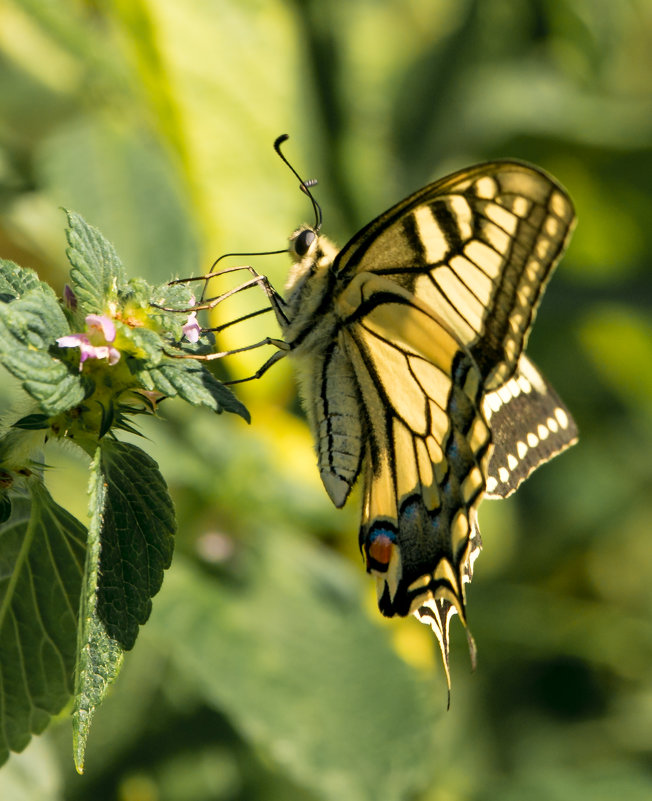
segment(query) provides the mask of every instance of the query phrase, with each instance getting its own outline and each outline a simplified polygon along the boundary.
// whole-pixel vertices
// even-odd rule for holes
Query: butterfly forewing
[[[482,373],[487,389],[496,388],[512,375],[526,341],[543,288],[562,252],[574,221],[573,206],[564,191],[547,175],[531,167],[515,162],[495,162],[466,170],[424,188],[379,217],[357,235],[338,255],[334,267],[340,283],[348,281],[357,272],[372,272],[386,276],[431,307],[451,325],[461,343],[470,349]]]

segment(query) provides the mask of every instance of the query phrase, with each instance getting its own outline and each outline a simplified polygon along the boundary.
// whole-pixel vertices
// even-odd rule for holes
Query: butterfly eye
[[[313,242],[316,238],[316,235],[314,231],[310,229],[306,229],[299,233],[294,241],[293,246],[295,253],[301,258],[307,254]]]

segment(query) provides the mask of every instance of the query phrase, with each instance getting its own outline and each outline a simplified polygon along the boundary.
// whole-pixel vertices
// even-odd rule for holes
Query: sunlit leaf
[[[112,244],[94,227],[90,225],[78,214],[68,211],[67,214],[69,227],[67,233],[69,245],[67,254],[72,266],[70,273],[72,288],[77,299],[80,315],[105,313],[108,300],[113,299],[126,283],[126,277],[123,265],[118,257]]]

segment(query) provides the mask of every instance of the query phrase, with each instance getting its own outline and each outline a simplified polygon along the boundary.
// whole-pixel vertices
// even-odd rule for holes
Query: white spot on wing
[[[531,432],[527,434],[527,442],[530,448],[535,448],[537,447],[539,443],[539,439],[538,438],[534,433]]]
[[[525,376],[522,375],[518,377],[518,382],[522,392],[526,394],[531,392],[532,387],[530,383]]]
[[[486,405],[488,405],[492,412],[498,412],[501,407],[502,407],[503,403],[500,397],[497,392],[491,392],[485,397],[485,401]]]
[[[527,452],[528,448],[526,444],[522,441],[518,441],[516,447],[518,456],[521,460],[524,458]]]
[[[486,491],[490,493],[494,491],[496,488],[498,484],[497,480],[493,477],[489,477],[486,482]]]
[[[560,425],[564,429],[568,428],[569,423],[569,419],[564,410],[559,407],[555,409],[555,415]]]
[[[501,482],[506,483],[508,482],[509,478],[509,474],[508,470],[504,467],[500,467],[498,471],[498,475]]]
[[[549,433],[549,432],[546,426],[540,423],[537,427],[537,433],[540,439],[544,440],[548,437]]]
[[[509,469],[513,471],[514,470],[518,467],[518,461],[512,454],[508,454],[507,457],[507,462]]]
[[[504,404],[508,403],[512,399],[512,395],[508,385],[503,385],[496,391],[500,398]]]

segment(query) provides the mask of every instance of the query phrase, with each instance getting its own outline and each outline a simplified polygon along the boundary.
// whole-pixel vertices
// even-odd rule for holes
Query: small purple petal
[[[110,343],[115,340],[116,332],[113,320],[109,316],[90,314],[86,316],[85,321],[88,327],[102,332],[106,342]]]
[[[66,306],[70,309],[74,311],[77,307],[77,299],[75,294],[71,287],[67,283],[63,290],[63,299]]]
[[[113,347],[108,347],[108,361],[109,365],[113,365],[117,363],[120,359],[121,355],[120,351]]]
[[[192,312],[188,317],[187,321],[182,328],[183,334],[191,343],[195,343],[199,340],[201,329],[196,318],[196,312]]]

